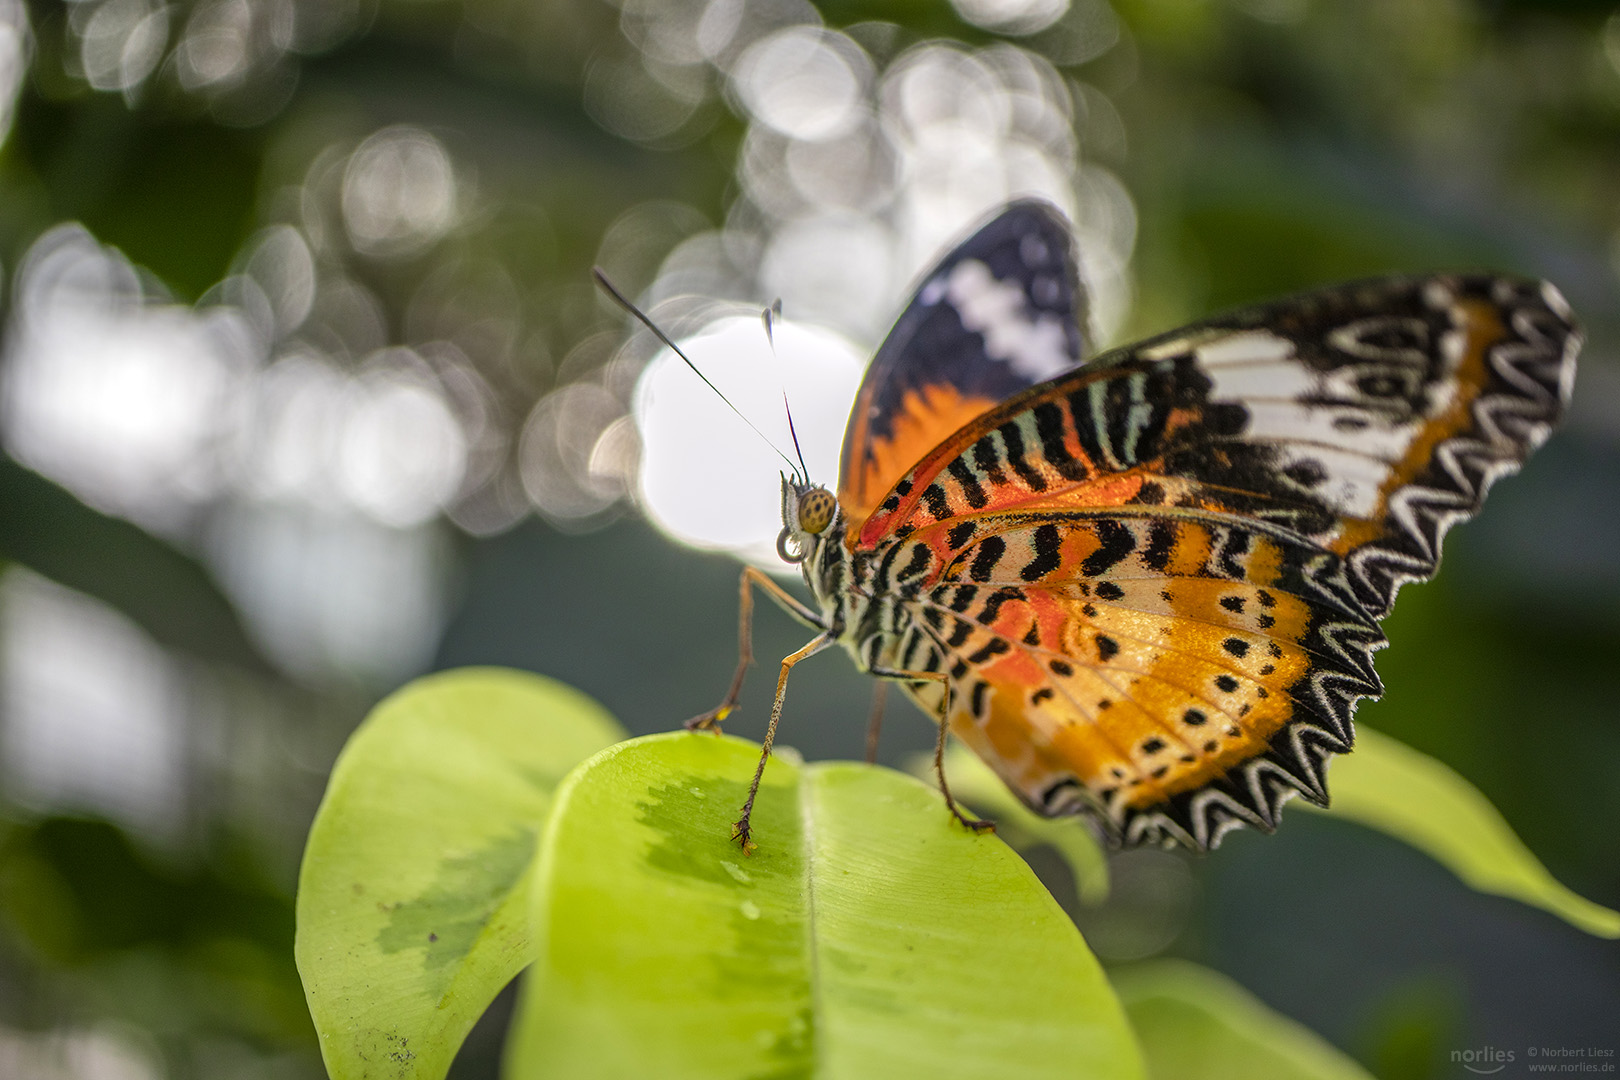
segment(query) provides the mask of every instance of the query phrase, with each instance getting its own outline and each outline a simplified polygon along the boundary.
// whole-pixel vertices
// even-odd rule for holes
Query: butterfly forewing
[[[928,451],[976,416],[1018,392],[1072,369],[1086,353],[1087,304],[1077,276],[1069,225],[1048,204],[1026,201],[1014,203],[937,263],[924,280],[869,366],[848,424],[841,458],[839,500],[850,522],[863,521],[894,483]]]
[[[1048,814],[1087,812],[1124,841],[1169,840],[1207,847],[1233,825],[1273,826],[1282,800],[1296,793],[1325,803],[1324,762],[1351,745],[1353,702],[1381,691],[1370,657],[1385,641],[1377,626],[1401,583],[1433,575],[1446,528],[1478,511],[1487,489],[1546,437],[1567,399],[1579,340],[1566,307],[1550,286],[1492,276],[1378,280],[1319,292],[1213,320],[1103,357],[993,407],[916,460],[849,537],[858,588],[893,598],[900,613],[891,641],[895,667],[948,672],[951,727],[1034,807]],[[917,684],[912,694],[937,711],[948,697],[939,684]]]

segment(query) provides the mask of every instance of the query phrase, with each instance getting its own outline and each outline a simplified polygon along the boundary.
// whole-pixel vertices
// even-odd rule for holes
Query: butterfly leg
[[[793,666],[833,644],[836,639],[830,632],[824,632],[802,648],[784,658],[782,662],[770,719],[762,744],[762,752],[740,817],[733,827],[732,838],[739,841],[745,854],[752,853],[750,818],[766,763],[770,756],[774,738],[783,708],[788,677]]]
[[[878,678],[874,683],[874,690],[866,737],[864,761],[868,764],[875,764],[885,706],[888,683]]]
[[[808,626],[826,633],[827,627],[821,618],[757,568],[750,566],[744,568],[740,578],[739,629],[739,661],[726,696],[716,708],[687,720],[684,726],[689,730],[713,730],[718,733],[720,724],[736,707],[748,668],[753,662],[751,631],[753,606],[752,587],[757,585],[788,614]]]
[[[959,823],[975,832],[994,831],[995,823],[991,820],[969,818],[962,812],[950,791],[944,770],[943,761],[948,731],[948,718],[950,714],[951,683],[948,676],[942,672],[890,670],[874,666],[870,669],[871,673],[880,677],[910,681],[938,681],[945,689],[945,698],[938,721],[938,730],[934,758],[934,765],[941,792],[951,813]]]

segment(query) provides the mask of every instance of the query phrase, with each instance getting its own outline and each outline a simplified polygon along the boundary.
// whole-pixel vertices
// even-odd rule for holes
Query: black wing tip
[[[1554,284],[1539,279],[1483,274],[1429,279],[1454,293],[1487,301],[1500,312],[1505,334],[1486,348],[1489,377],[1470,407],[1471,424],[1436,447],[1426,469],[1409,484],[1400,515],[1391,514],[1389,535],[1348,555],[1347,568],[1363,606],[1378,619],[1386,617],[1402,585],[1431,578],[1438,568],[1443,540],[1453,526],[1478,514],[1494,482],[1517,471],[1560,423],[1571,396],[1583,335],[1572,309]]]

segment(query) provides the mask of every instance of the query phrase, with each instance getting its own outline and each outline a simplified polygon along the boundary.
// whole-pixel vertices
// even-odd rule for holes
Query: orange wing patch
[[[842,464],[838,497],[849,523],[846,534],[852,541],[881,498],[926,454],[995,404],[994,400],[963,394],[951,385],[938,383],[907,390],[900,408],[887,417],[890,430],[885,437],[876,437],[871,430],[871,399],[874,388],[865,386],[852,414],[850,431],[846,441],[846,454],[857,455],[857,460],[847,460]]]

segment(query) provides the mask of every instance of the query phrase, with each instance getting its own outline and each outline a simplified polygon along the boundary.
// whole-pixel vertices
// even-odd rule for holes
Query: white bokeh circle
[[[634,413],[641,434],[640,497],[647,515],[660,529],[678,540],[701,548],[731,551],[767,569],[788,570],[775,553],[775,540],[780,529],[780,476],[788,464],[667,348],[650,361],[635,389]],[[822,328],[783,322],[776,323],[774,356],[758,318],[729,317],[681,343],[683,349],[739,411],[787,455],[793,452],[782,399],[785,388],[810,479],[831,488],[836,485],[838,455],[847,417],[866,358],[845,338]]]

